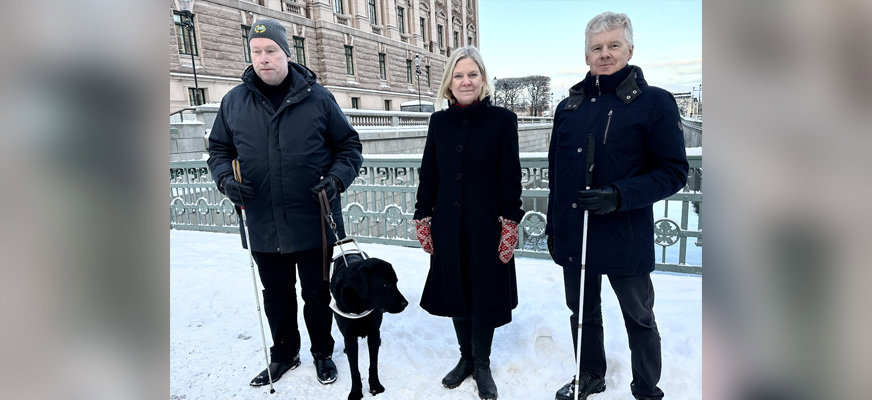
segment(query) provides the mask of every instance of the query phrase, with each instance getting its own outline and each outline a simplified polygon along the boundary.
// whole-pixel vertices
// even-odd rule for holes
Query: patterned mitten
[[[431,217],[427,217],[420,220],[413,220],[417,226],[415,226],[416,236],[421,245],[422,249],[429,254],[433,254],[433,244],[432,240],[430,223]]]
[[[512,259],[514,251],[518,241],[518,225],[516,222],[500,217],[499,220],[502,224],[501,237],[498,250],[500,261],[505,264],[509,262]]]

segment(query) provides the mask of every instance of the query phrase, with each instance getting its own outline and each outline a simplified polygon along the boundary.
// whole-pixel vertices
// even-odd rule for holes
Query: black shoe
[[[300,365],[299,353],[291,362],[285,363],[271,362],[268,366],[269,372],[265,369],[253,379],[250,383],[251,386],[262,386],[270,383],[270,374],[271,374],[273,382],[277,381],[287,371],[294,369]]]
[[[461,358],[457,364],[443,379],[442,384],[445,388],[452,389],[457,387],[467,378],[473,374],[473,360],[464,358]]]
[[[496,386],[489,367],[487,366],[480,366],[475,368],[473,376],[476,381],[479,397],[484,400],[496,400],[498,395]]]
[[[579,379],[579,400],[585,400],[591,394],[603,392],[605,389],[605,383],[604,379],[596,377],[588,373],[582,373]],[[575,381],[573,380],[557,391],[555,398],[557,400],[574,400],[575,388]]]
[[[325,357],[318,357],[314,359],[315,368],[318,381],[322,384],[330,384],[336,381],[337,377],[337,368],[329,355]]]

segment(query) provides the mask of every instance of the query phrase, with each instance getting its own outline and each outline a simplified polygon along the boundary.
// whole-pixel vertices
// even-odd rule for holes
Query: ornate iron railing
[[[360,241],[407,246],[419,246],[414,234],[412,221],[421,155],[365,155],[365,160],[358,177],[341,197],[346,232]],[[231,202],[217,191],[205,161],[170,162],[170,225],[175,229],[227,232],[238,232],[238,219]],[[659,270],[701,274],[702,229],[698,215],[702,208],[702,192],[686,189],[655,205],[655,248],[660,247],[656,265]],[[515,254],[528,257],[549,258],[544,234],[548,196],[547,153],[521,153],[523,208],[526,212],[520,224],[519,244]],[[691,153],[688,157],[691,168],[702,169],[702,154]],[[694,250],[689,257],[688,242],[689,238],[696,238],[690,244]],[[677,213],[673,203],[679,204]]]

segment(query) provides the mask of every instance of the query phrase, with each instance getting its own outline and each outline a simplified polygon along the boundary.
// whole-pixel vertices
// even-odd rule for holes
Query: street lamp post
[[[423,112],[423,106],[421,100],[420,77],[421,75],[420,58],[418,54],[416,54],[414,60],[416,71],[418,87],[418,98],[419,102],[418,104],[419,108],[419,112]]]
[[[180,14],[184,17],[184,23],[189,36],[190,52],[192,63],[192,68],[195,86],[195,105],[200,105],[201,103],[199,88],[197,78],[193,47],[194,27],[193,19],[194,17],[192,10],[194,0],[179,0],[181,10]]]

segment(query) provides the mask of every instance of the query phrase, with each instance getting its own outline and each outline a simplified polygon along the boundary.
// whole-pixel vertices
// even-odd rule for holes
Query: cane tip
[[[275,389],[271,389],[270,392],[270,394],[274,394],[275,393]]]

